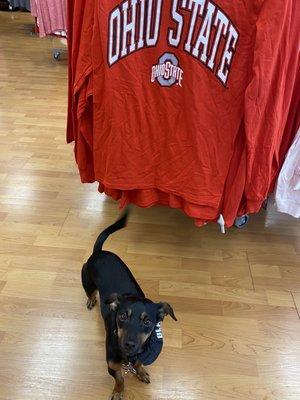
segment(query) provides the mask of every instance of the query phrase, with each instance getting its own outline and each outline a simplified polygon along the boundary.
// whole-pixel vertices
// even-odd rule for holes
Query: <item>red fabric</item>
[[[76,139],[78,127],[78,114],[83,110],[77,110],[77,104],[76,95],[83,99],[87,99],[86,94],[86,90],[87,80],[92,70],[91,50],[90,46],[92,38],[94,14],[94,2],[91,0],[68,0],[68,52],[69,56],[68,61],[68,108],[67,131],[67,142],[69,143]],[[84,101],[80,100],[81,107],[85,108]],[[80,94],[81,88],[84,93]]]
[[[223,195],[223,202],[221,212],[224,218],[226,226],[228,227],[232,226],[236,217],[247,213],[245,206],[244,192],[246,179],[246,142],[244,126],[243,122],[242,122],[235,142],[233,155],[231,160]]]
[[[241,2],[235,8],[223,1],[222,6],[236,24],[239,20],[241,53],[236,54],[227,88],[221,84],[214,74],[208,72],[180,48],[171,49],[180,61],[180,65],[187,77],[182,87],[163,88],[150,82],[151,66],[156,63],[160,55],[169,50],[166,44],[166,34],[171,23],[169,12],[171,2],[164,2],[160,37],[156,47],[143,49],[130,55],[109,68],[107,64],[108,16],[118,3],[114,2],[102,2],[98,17],[99,31],[94,37],[93,55],[102,50],[103,56],[94,67],[94,82],[100,83],[99,92],[94,91],[94,141],[95,175],[103,185],[124,190],[153,190],[172,194],[181,198],[188,204],[196,204],[199,211],[191,216],[198,219],[215,219],[218,215],[235,140],[243,114],[244,93],[249,81],[249,76],[251,69],[245,54],[252,54],[252,42],[255,26],[255,14],[249,14],[248,7]],[[144,205],[152,205],[150,198]],[[239,79],[233,79],[236,70]]]
[[[92,113],[92,106],[91,51],[90,46],[92,38],[94,13],[94,4],[92,0],[85,1],[81,0],[70,0],[68,4],[68,49],[69,53],[68,66],[68,76],[69,80],[68,91],[67,143],[75,141],[74,151],[82,182],[92,182],[95,180],[93,163],[92,140],[92,128],[93,124]]]
[[[273,193],[277,179],[277,178],[283,164],[286,154],[289,149],[300,126],[300,65],[299,58],[300,54],[299,52],[298,61],[298,68],[296,80],[290,105],[286,124],[284,130],[282,140],[279,147],[277,147],[275,164],[274,162],[273,167],[273,177],[269,192]]]
[[[298,1],[265,0],[258,19],[254,53],[253,78],[246,92],[245,101],[245,123],[247,146],[247,174],[245,192],[247,200],[247,211],[252,212],[257,212],[266,198],[274,176],[278,172],[279,164],[278,155],[284,132],[296,79],[299,60],[299,39],[300,9]],[[269,12],[274,11],[271,19]]]
[[[299,8],[294,0],[260,0],[231,2],[219,0],[217,4],[239,33],[228,80],[225,85],[215,76],[227,43],[222,35],[213,72],[185,50],[183,39],[177,48],[167,43],[170,27],[175,31],[179,28],[171,18],[172,0],[163,1],[158,42],[155,46],[141,49],[109,65],[109,16],[119,5],[119,1],[86,2],[74,0],[72,49],[69,65],[69,107],[68,142],[75,140],[75,154],[82,182],[99,181],[99,190],[118,200],[122,206],[129,202],[144,207],[161,204],[181,209],[188,215],[194,218],[197,225],[201,225],[206,221],[215,221],[220,213],[224,214],[226,225],[231,226],[237,214],[258,210],[270,189],[272,180],[279,167],[278,154],[285,153],[292,125],[288,128],[288,112],[296,98],[292,99],[296,76],[297,57],[296,38]],[[174,54],[183,72],[182,86],[163,87],[157,81],[151,82],[151,68],[165,52]],[[181,38],[187,38],[191,11],[178,8],[185,22]],[[204,15],[197,20],[195,34],[200,28]],[[212,8],[216,3],[206,2]],[[210,52],[214,42],[210,41]]]
[[[245,99],[245,114],[249,122],[241,127],[241,133],[242,139],[237,141],[228,176],[224,195],[225,199],[222,210],[227,226],[231,226],[236,216],[259,211],[264,200],[273,190],[285,156],[298,129],[300,118],[300,106],[299,31],[299,6],[294,2],[289,5],[277,1],[277,6],[285,8],[285,13],[277,14],[277,20],[272,21],[268,18],[271,5],[275,7],[275,2],[270,3],[266,1],[260,11],[257,26],[255,53],[252,79],[247,89]],[[284,26],[278,30],[279,19]],[[290,46],[287,50],[286,46],[287,40]],[[248,176],[246,181],[246,171]]]

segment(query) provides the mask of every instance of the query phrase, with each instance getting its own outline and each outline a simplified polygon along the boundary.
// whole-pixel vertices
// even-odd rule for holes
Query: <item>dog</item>
[[[124,379],[122,375],[122,365],[130,363],[137,378],[146,383],[150,383],[150,378],[143,365],[149,365],[158,355],[162,347],[162,336],[154,333],[160,331],[159,324],[168,314],[177,322],[172,306],[165,302],[155,303],[147,299],[145,295],[126,264],[114,253],[102,250],[103,244],[110,235],[126,226],[129,213],[128,207],[122,216],[115,223],[104,230],[98,237],[95,243],[92,254],[82,268],[82,284],[87,296],[87,308],[92,309],[96,303],[96,296],[99,291],[101,313],[105,323],[106,335],[106,359],[108,367],[108,372],[115,380],[115,385],[112,393],[111,400],[124,400]]]

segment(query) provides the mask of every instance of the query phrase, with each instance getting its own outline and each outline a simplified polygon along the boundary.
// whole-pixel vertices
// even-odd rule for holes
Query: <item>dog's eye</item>
[[[145,326],[150,326],[151,324],[151,320],[147,319],[143,321]]]
[[[127,318],[127,314],[125,313],[121,313],[123,314],[120,314],[119,318],[121,321],[125,321]]]

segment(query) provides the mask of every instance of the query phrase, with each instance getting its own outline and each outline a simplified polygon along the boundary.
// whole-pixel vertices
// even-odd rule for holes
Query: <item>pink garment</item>
[[[293,143],[290,148],[288,152],[279,176],[276,189],[275,196],[275,201],[278,211],[282,212],[287,213],[297,218],[300,218],[300,127]]]
[[[39,29],[39,33],[40,37],[44,37],[51,34],[61,31],[67,32],[66,6],[66,0],[31,0],[31,13],[35,18],[36,16]]]

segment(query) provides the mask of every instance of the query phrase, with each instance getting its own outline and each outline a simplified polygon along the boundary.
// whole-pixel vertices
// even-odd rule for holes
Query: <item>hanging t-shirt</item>
[[[274,153],[282,138],[281,127],[285,126],[284,106],[289,104],[296,70],[293,58],[295,51],[295,19],[299,10],[296,0],[261,0],[229,2],[225,0],[212,1],[198,0],[129,0],[121,2],[113,1],[96,1],[91,46],[91,91],[88,96],[83,95],[81,115],[88,121],[93,116],[93,127],[87,129],[83,136],[92,149],[94,179],[100,182],[100,189],[123,203],[130,202],[143,206],[162,204],[181,208],[200,225],[207,220],[215,220],[226,207],[230,221],[244,196],[246,212],[258,210],[270,186]],[[83,153],[82,159],[86,158],[86,146],[79,146],[77,154]],[[284,72],[280,72],[281,65],[289,74],[289,85]],[[79,97],[86,88],[77,90]],[[86,107],[92,96],[92,106]]]

